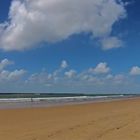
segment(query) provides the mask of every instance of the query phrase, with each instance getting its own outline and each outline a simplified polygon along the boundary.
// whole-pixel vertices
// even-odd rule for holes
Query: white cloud
[[[109,80],[113,78],[113,75],[112,74],[108,74],[106,77],[107,80]]]
[[[108,50],[114,48],[118,48],[123,46],[123,44],[122,40],[121,40],[116,37],[107,37],[109,38],[105,38],[102,40],[101,41],[102,46],[104,50]]]
[[[25,70],[23,69],[8,70],[7,71],[6,66],[11,63],[7,63],[5,62],[10,62],[15,63],[7,59],[3,59],[0,64],[5,64],[3,68],[1,69],[0,74],[0,91],[3,92],[34,92],[84,92],[88,93],[89,92],[93,93],[94,92],[102,93],[106,92],[109,93],[116,92],[120,93],[121,92],[126,91],[130,93],[130,90],[135,89],[135,88],[140,89],[138,83],[139,85],[139,83],[138,79],[128,75],[129,74],[114,74],[110,73],[110,69],[107,64],[108,63],[99,63],[95,68],[83,70],[79,72],[73,69],[72,70],[70,66],[68,67],[63,67],[62,69],[61,64],[58,69],[56,69],[50,73],[49,73],[45,70],[40,71],[42,72],[32,73],[31,75],[27,75]],[[137,70],[139,70],[140,71],[139,67],[136,66],[132,68],[133,74],[133,75],[140,74]],[[65,62],[67,62],[66,59]]]
[[[15,70],[11,72],[9,72],[8,79],[11,80],[17,80],[24,76],[26,72],[25,70],[21,69],[19,70]]]
[[[45,84],[51,79],[50,75],[46,72],[39,72],[41,73],[36,73],[29,76],[26,82],[27,83],[36,83],[37,80],[37,83],[41,84]]]
[[[13,62],[7,59],[3,59],[2,61],[1,59],[0,66],[0,72],[2,70],[9,65],[13,64]]]
[[[0,61],[0,83],[7,82],[15,81],[15,83],[18,82],[18,80],[19,80],[25,75],[26,71],[22,69],[18,70],[16,69],[12,71],[6,70],[6,67],[10,65],[14,64],[14,62],[10,60],[9,60],[6,58]],[[10,83],[13,84],[14,84],[14,83]]]
[[[22,70],[18,70],[10,71],[4,70],[1,72],[0,73],[0,81],[8,81],[6,82],[10,81],[14,81],[18,80],[22,77],[23,77],[26,72],[27,71],[20,69]]]
[[[86,32],[91,32],[94,38],[99,38],[102,43],[102,39],[109,37],[112,30],[114,23],[121,19],[125,18],[126,16],[125,4],[120,0],[117,3],[117,0],[21,0],[13,0],[10,8],[9,15],[9,22],[1,23],[0,26],[0,40],[1,44],[0,45],[2,49],[7,50],[19,50],[28,49],[35,46],[39,43],[44,42],[54,42],[64,40],[74,34],[78,34],[83,32],[88,33]],[[107,49],[110,49],[114,47],[119,46],[119,40],[115,37],[117,39],[113,39],[112,43],[104,43],[109,45],[103,45],[103,47],[107,46]]]
[[[136,66],[132,67],[132,69],[130,70],[130,74],[133,75],[140,75],[140,67]]]
[[[65,72],[65,76],[68,76],[66,77],[71,78],[75,76],[76,75],[76,71],[74,70],[70,70]]]
[[[99,63],[95,68],[91,68],[90,67],[89,72],[91,72],[95,74],[105,74],[109,72],[110,70],[110,69],[107,65],[107,63],[103,62]]]
[[[66,60],[62,60],[61,64],[60,64],[59,68],[54,71],[52,75],[51,73],[51,79],[53,77],[54,79],[54,76],[56,80],[57,79],[57,75],[61,74],[64,70],[65,72],[66,67],[67,69],[69,65],[68,64]]]
[[[42,72],[33,73],[30,75],[26,75],[26,71],[23,69],[8,70],[7,71],[6,66],[11,63],[5,63],[8,62],[13,62],[7,59],[3,59],[1,62],[5,64],[5,67],[2,68],[0,72],[0,89],[2,93],[2,91],[9,92],[13,91],[15,92],[19,91],[24,92],[54,92],[76,92],[74,91],[81,92],[87,92],[91,91],[92,93],[95,91],[101,91],[106,92],[110,90],[113,91],[118,91],[116,90],[122,91],[123,88],[133,84],[133,80],[135,79],[130,76],[122,74],[116,74],[114,75],[110,73],[110,69],[107,64],[108,63],[99,63],[95,68],[83,70],[79,72],[73,69],[72,70],[70,66],[68,67],[61,67],[61,65],[56,69],[50,73],[49,73],[45,70],[40,71]],[[65,59],[62,63],[67,62]]]
[[[127,82],[123,80],[125,80],[125,76],[121,74],[118,74],[114,76],[114,80],[113,78],[115,84],[123,84],[123,82]]]
[[[61,63],[61,68],[65,69],[66,68],[68,67],[68,64],[66,60],[63,60]]]

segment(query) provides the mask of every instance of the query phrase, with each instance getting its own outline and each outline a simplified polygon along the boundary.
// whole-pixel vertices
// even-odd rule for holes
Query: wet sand
[[[75,105],[68,105],[55,107],[41,108],[32,108],[12,109],[0,110],[0,140],[140,140],[140,99],[128,99],[130,100],[119,101],[115,101],[100,103],[85,104]]]

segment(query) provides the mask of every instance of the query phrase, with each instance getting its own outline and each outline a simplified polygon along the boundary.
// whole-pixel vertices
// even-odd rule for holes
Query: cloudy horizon
[[[138,13],[140,1],[136,0],[55,0],[38,0],[34,1],[28,0],[3,0],[0,9],[0,88],[0,92],[48,92],[58,93],[62,92],[75,93],[140,93],[140,61],[139,63],[140,55],[139,41],[140,35],[140,19]]]

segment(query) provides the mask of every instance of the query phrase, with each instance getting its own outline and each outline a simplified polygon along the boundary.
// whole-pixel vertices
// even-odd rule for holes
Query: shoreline
[[[126,97],[110,98],[104,98],[89,100],[83,101],[81,100],[77,101],[73,101],[57,102],[50,102],[52,103],[45,101],[35,101],[31,102],[33,101],[19,102],[9,102],[11,101],[5,102],[0,102],[0,110],[16,109],[20,109],[33,108],[43,108],[58,107],[66,106],[87,104],[92,104],[101,103],[122,101],[129,100],[140,99],[140,97],[138,96],[136,97]]]

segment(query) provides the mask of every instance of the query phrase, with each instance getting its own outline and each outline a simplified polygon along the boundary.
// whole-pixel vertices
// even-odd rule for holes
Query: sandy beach
[[[130,99],[128,100],[120,101],[116,101],[101,103],[86,104],[76,105],[69,105],[56,107],[40,108],[11,109],[0,110],[0,140],[139,140],[140,138],[140,99]]]

